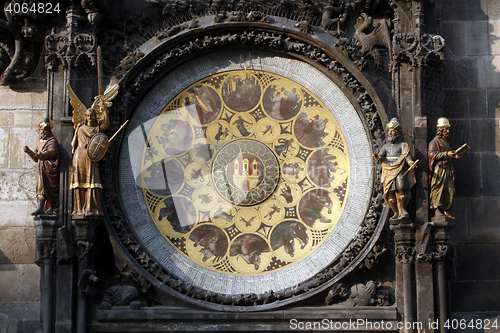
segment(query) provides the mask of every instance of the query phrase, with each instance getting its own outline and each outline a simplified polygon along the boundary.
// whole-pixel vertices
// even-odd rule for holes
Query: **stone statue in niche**
[[[428,150],[430,189],[430,208],[435,210],[435,216],[446,216],[450,218],[455,218],[450,215],[449,211],[452,206],[455,189],[454,185],[455,177],[453,161],[465,156],[471,148],[466,144],[456,150],[452,150],[447,140],[449,136],[451,124],[447,118],[442,117],[437,120],[437,132],[435,138],[429,143]]]
[[[397,118],[393,118],[386,126],[387,134],[387,142],[374,157],[378,161],[382,162],[382,179],[384,190],[384,199],[393,212],[392,220],[402,219],[409,216],[406,209],[406,205],[411,197],[411,188],[416,182],[413,169],[416,165],[418,161],[414,162],[411,157],[408,144],[399,140],[399,134],[401,130],[401,126]]]
[[[390,289],[382,286],[381,282],[375,281],[370,281],[365,284],[361,284],[361,283],[353,285],[349,290],[341,284],[334,285],[330,290],[325,300],[327,305],[344,306],[348,306],[352,307],[357,306],[387,306],[392,304]],[[335,302],[345,299],[347,299],[339,303]]]
[[[59,190],[60,168],[59,163],[60,155],[59,144],[52,134],[53,125],[47,118],[38,124],[39,127],[40,137],[36,144],[35,151],[33,151],[28,147],[24,145],[24,150],[31,158],[34,162],[38,162],[38,174],[36,191],[37,195],[38,208],[31,215],[58,215],[59,201]]]
[[[103,134],[109,128],[108,107],[112,106],[111,101],[118,93],[118,86],[116,85],[109,88],[103,94],[96,97],[92,107],[87,109],[83,103],[81,102],[68,84],[67,86],[71,104],[74,108],[73,115],[73,121],[75,128],[75,133],[72,141],[73,155],[71,173],[71,189],[73,189],[73,216],[102,216],[101,195],[102,186],[97,163],[104,155],[107,149],[108,141],[107,137]]]

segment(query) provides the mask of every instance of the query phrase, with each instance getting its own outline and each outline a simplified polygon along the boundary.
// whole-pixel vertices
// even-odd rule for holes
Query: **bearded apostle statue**
[[[377,154],[373,155],[376,160],[382,162],[382,179],[384,191],[384,200],[394,213],[391,220],[401,219],[409,216],[406,206],[411,196],[411,188],[416,182],[413,168],[417,165],[411,158],[409,147],[407,143],[400,140],[399,135],[401,130],[401,126],[397,118],[393,118],[386,126],[387,134],[387,141]]]
[[[446,216],[454,219],[449,212],[452,206],[455,190],[454,182],[455,178],[454,166],[453,165],[454,161],[464,156],[471,148],[466,144],[456,150],[452,150],[447,140],[449,136],[451,126],[448,118],[440,117],[437,122],[437,126],[436,135],[433,140],[429,143],[428,150],[430,189],[430,208],[435,210],[435,216]]]
[[[59,164],[60,154],[59,144],[52,134],[53,125],[47,118],[38,124],[40,136],[36,144],[35,151],[33,151],[28,147],[24,145],[24,151],[30,156],[33,161],[38,163],[37,187],[36,188],[38,207],[31,215],[58,215],[59,207],[59,190],[60,168]]]

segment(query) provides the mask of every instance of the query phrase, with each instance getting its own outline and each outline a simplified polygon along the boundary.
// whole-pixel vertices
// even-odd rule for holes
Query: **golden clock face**
[[[221,273],[241,276],[262,275],[296,264],[315,251],[333,231],[342,213],[349,188],[350,162],[344,136],[335,118],[320,100],[304,87],[289,79],[269,72],[254,70],[239,70],[219,73],[200,80],[182,91],[161,111],[148,132],[141,159],[141,184],[148,211],[157,228],[173,248],[191,261],[207,269]]]

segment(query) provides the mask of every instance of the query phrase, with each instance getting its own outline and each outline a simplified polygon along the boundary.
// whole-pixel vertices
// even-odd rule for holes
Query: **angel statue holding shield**
[[[97,162],[103,157],[108,145],[108,139],[103,133],[108,130],[109,125],[108,108],[112,105],[111,101],[118,93],[119,85],[112,86],[105,91],[103,95],[96,96],[92,107],[87,109],[79,99],[68,84],[67,87],[70,98],[70,102],[74,109],[73,114],[73,120],[75,131],[72,142],[73,154],[71,173],[71,187],[73,190],[73,216],[102,216],[101,195],[102,185],[100,179]]]

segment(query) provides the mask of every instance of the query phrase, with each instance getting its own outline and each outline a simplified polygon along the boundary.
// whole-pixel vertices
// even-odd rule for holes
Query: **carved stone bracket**
[[[434,58],[440,60],[444,60],[444,49],[445,42],[444,38],[438,35],[424,34],[420,36],[413,33],[401,33],[393,35],[392,46],[392,54],[391,52],[392,63],[391,70],[396,71],[402,63],[406,62],[410,64],[414,67],[420,67],[425,65],[428,58]]]
[[[450,220],[444,216],[442,217],[436,217],[432,219],[437,221],[426,223],[423,227],[420,244],[417,245],[418,251],[416,258],[418,262],[424,262],[433,263],[437,261],[444,260],[448,252],[448,243],[449,237],[448,230],[452,225],[446,220]]]
[[[92,250],[93,248],[97,232],[98,225],[99,219],[80,219],[74,220],[72,222],[74,229],[74,239],[76,247],[76,253],[79,263],[83,260],[89,260],[93,252]]]
[[[95,37],[89,34],[75,34],[68,32],[54,34],[48,35],[45,39],[46,52],[45,57],[45,64],[48,70],[54,71],[61,64],[64,69],[76,65],[85,58],[90,62],[92,66],[96,66],[97,62],[96,57],[96,42]]]
[[[401,263],[406,264],[410,264],[415,262],[415,229],[413,223],[408,223],[409,218],[404,218],[397,224],[391,224],[390,229],[394,231],[395,247],[395,256]]]
[[[432,258],[436,261],[444,260],[448,252],[449,248],[448,244],[449,240],[449,229],[453,227],[453,225],[450,218],[445,217],[432,217],[434,228],[434,247],[432,253]]]
[[[402,246],[397,246],[396,249],[396,258],[404,264],[409,263],[414,263],[415,261],[415,251],[412,247]]]
[[[40,219],[35,219],[34,224],[36,228],[36,246],[37,250],[35,263],[39,266],[42,266],[45,261],[50,260],[54,260],[56,257],[56,238],[58,227],[60,226],[58,220],[51,216],[41,216]]]

